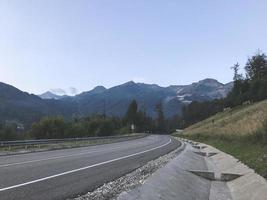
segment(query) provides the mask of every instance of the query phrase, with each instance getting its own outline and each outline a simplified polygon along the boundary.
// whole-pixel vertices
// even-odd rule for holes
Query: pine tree
[[[160,102],[157,106],[156,104],[156,110],[157,114],[156,125],[157,132],[162,133],[164,133],[166,131],[165,120],[164,114],[163,112],[163,108],[161,103]]]
[[[258,52],[257,54],[248,59],[248,60],[245,67],[247,78],[251,80],[258,80],[267,79],[267,58],[265,54],[264,53],[260,53]]]
[[[233,69],[234,73],[234,75],[233,79],[235,82],[239,80],[242,80],[243,78],[242,74],[239,73],[239,69],[240,67],[239,63],[236,63],[235,65],[230,68]]]
[[[127,123],[132,124],[136,124],[138,116],[137,110],[138,112],[138,106],[136,101],[134,100],[129,104],[128,109],[126,113],[126,116],[125,116]]]

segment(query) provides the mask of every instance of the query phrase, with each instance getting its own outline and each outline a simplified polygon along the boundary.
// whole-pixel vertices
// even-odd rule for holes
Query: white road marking
[[[98,151],[93,151],[74,154],[71,154],[63,156],[48,157],[48,158],[34,160],[19,162],[4,164],[0,165],[0,168],[12,166],[18,165],[31,163],[44,161],[56,159],[71,157],[81,155],[89,154],[94,153],[103,152],[107,150],[112,150],[119,149],[122,147],[115,147],[117,148],[106,149]],[[21,156],[19,155],[14,155],[17,156]],[[138,142],[137,144],[139,144]]]
[[[67,155],[63,156],[58,156],[41,159],[35,160],[26,161],[22,162],[12,163],[1,165],[0,164],[0,168],[5,167],[7,167],[17,165],[26,164],[31,163],[44,161],[49,160],[64,158],[71,157],[75,156],[88,154],[100,152],[106,151],[107,149],[99,151],[93,151],[80,153]],[[121,148],[122,147],[116,147],[118,148],[113,148],[107,150],[113,150]]]
[[[151,149],[143,151],[136,153],[110,160],[99,163],[92,165],[76,169],[72,170],[57,174],[50,176],[35,180],[23,183],[16,185],[11,186],[3,188],[0,189],[0,193],[1,192],[12,189],[17,188],[31,184],[39,182],[50,179],[65,175],[80,171],[84,170],[98,166],[105,164],[110,163],[127,158],[142,154],[147,152],[155,150],[163,147],[166,146],[171,143],[171,139],[166,143],[157,147],[155,147]]]

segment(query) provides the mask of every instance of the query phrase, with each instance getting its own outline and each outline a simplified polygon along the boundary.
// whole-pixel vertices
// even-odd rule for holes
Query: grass
[[[234,156],[235,157],[251,168],[255,170],[256,172],[262,176],[267,179],[267,145],[263,143],[250,141],[246,138],[239,137],[235,139],[231,138],[231,139],[216,137],[207,136],[199,134],[195,134],[197,135],[179,135],[179,137],[181,137],[189,139],[210,145],[222,151]]]
[[[267,118],[267,100],[250,105],[241,106],[219,113],[205,120],[195,124],[189,127],[184,130],[185,134],[196,134],[201,133],[213,135],[246,135],[253,134],[259,130],[262,126],[263,121]]]
[[[250,105],[240,106],[233,109],[228,109],[225,111],[217,114],[205,120],[195,124],[187,128],[183,131],[183,135],[177,134],[179,137],[183,137],[211,145],[220,150],[232,155],[247,165],[261,175],[267,179],[267,100]]]

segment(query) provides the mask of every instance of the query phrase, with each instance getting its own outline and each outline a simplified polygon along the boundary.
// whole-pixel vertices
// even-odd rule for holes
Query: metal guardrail
[[[134,135],[114,136],[94,137],[78,138],[74,138],[56,139],[48,139],[30,140],[25,140],[7,141],[0,141],[0,147],[20,146],[34,145],[49,144],[53,144],[66,142],[85,141],[105,140],[114,139],[124,139],[139,138],[147,136],[149,134],[138,134]]]

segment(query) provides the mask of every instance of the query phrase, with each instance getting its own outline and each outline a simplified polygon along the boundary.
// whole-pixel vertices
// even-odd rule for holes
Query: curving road
[[[107,182],[117,178],[143,165],[147,162],[160,156],[165,154],[178,147],[180,143],[169,136],[163,135],[153,135],[139,139],[109,144],[88,147],[60,150],[35,153],[20,155],[6,156],[0,157],[0,200],[11,200],[15,199],[26,200],[35,200],[64,199],[74,197],[92,190],[102,185]]]

